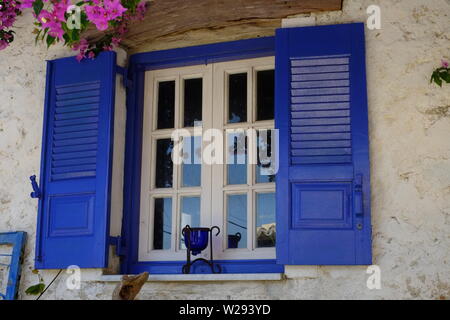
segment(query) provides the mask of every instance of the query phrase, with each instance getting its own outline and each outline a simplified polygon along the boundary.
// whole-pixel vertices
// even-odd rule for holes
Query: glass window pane
[[[241,73],[229,75],[229,79],[228,106],[228,123],[232,123],[245,122],[247,121],[247,73]]]
[[[187,137],[183,139],[183,154],[184,154],[182,166],[182,186],[185,187],[201,186],[201,147],[202,140],[200,136],[195,137]]]
[[[183,249],[187,249],[184,243],[184,238],[182,234],[182,230],[187,224],[191,227],[200,227],[200,196],[186,196],[181,198],[181,222],[180,227],[181,243],[180,247]]]
[[[276,232],[275,209],[275,193],[257,193],[256,206],[256,247],[274,247],[276,239]]]
[[[164,81],[158,83],[158,106],[157,125],[157,129],[174,128],[175,106],[175,81]]]
[[[172,188],[173,172],[173,165],[171,155],[173,148],[173,143],[171,139],[159,139],[156,143],[156,161],[155,180],[155,184],[156,188]]]
[[[247,157],[246,136],[244,131],[240,132],[235,132],[227,134],[227,152],[226,150],[227,158],[227,184],[247,184]]]
[[[257,120],[269,120],[274,119],[274,70],[266,70],[264,71],[258,71],[257,74]]]
[[[227,196],[227,226],[228,248],[247,248],[247,194],[234,194]]]
[[[272,159],[272,135],[274,134],[274,130],[257,130],[257,154],[256,177],[256,183],[264,183],[275,182],[275,173],[274,175],[275,167],[274,169],[275,164],[273,163],[274,159]]]
[[[172,198],[156,198],[154,201],[154,225],[153,248],[156,250],[169,250],[171,247],[172,218]]]
[[[192,127],[195,125],[199,125],[202,120],[202,78],[197,78],[195,79],[188,79],[184,80],[184,127]]]

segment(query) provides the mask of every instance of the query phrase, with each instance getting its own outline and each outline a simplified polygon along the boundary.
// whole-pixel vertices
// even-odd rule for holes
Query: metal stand
[[[208,229],[206,228],[191,228],[188,224],[183,228],[182,233],[185,238],[185,243],[187,247],[187,262],[183,265],[182,270],[183,274],[190,274],[191,267],[194,263],[198,261],[202,261],[209,265],[211,269],[212,273],[221,273],[222,270],[220,265],[214,263],[213,255],[212,242],[212,231],[217,228],[217,232],[215,236],[219,235],[220,231],[220,227],[214,226]],[[209,233],[210,253],[210,261],[203,258],[198,258],[192,261],[191,260],[191,252],[193,251],[200,251],[204,249],[195,248],[191,248],[191,232],[197,229],[204,229]],[[196,253],[194,252],[194,256]]]

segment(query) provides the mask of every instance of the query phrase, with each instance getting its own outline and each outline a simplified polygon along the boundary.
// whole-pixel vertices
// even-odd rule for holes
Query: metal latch
[[[363,216],[364,211],[363,198],[363,177],[360,173],[355,176],[354,187],[354,211],[356,216],[359,217]]]
[[[31,198],[38,198],[38,199],[42,197],[42,193],[36,181],[36,175],[31,175],[33,176],[30,176],[31,183],[33,190],[34,191],[30,193]]]

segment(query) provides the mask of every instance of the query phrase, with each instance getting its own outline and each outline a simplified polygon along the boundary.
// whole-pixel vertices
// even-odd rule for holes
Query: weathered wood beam
[[[133,51],[140,51],[139,47],[148,47],[149,43],[157,39],[176,36],[189,31],[205,29],[215,30],[231,26],[246,25],[263,21],[275,21],[291,15],[323,11],[342,10],[342,0],[225,0],[155,0],[150,3],[148,12],[144,20],[137,22],[130,26],[130,30],[123,43],[127,47]]]

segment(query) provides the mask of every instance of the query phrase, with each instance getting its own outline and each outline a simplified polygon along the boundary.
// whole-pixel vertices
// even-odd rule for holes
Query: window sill
[[[147,282],[188,282],[211,281],[277,281],[285,279],[284,274],[280,273],[260,273],[248,274],[242,273],[244,274],[153,274],[149,275]],[[120,282],[123,275],[103,275],[97,280],[103,282]]]

